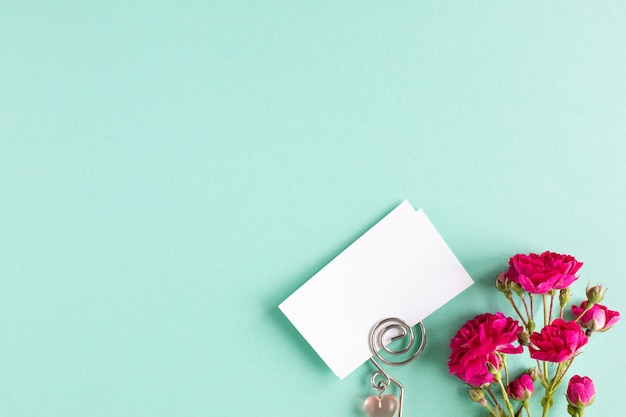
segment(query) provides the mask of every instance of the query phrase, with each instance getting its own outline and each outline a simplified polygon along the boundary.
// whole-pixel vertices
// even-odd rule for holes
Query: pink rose
[[[531,397],[534,391],[534,382],[531,376],[525,373],[510,383],[507,390],[510,397],[516,400],[521,401],[525,400]]]
[[[579,319],[582,326],[589,330],[603,332],[607,330],[617,323],[620,319],[620,313],[616,311],[610,310],[604,306],[599,304],[595,304]],[[580,306],[571,305],[572,311],[575,317],[578,318],[586,308],[587,301],[583,301]]]
[[[570,285],[578,278],[575,274],[581,268],[582,263],[577,261],[574,257],[547,251],[540,255],[533,253],[528,254],[530,255],[518,254],[509,259],[509,268],[505,275],[508,279],[519,284],[525,291],[535,294],[544,294],[553,289],[562,289],[566,288]]]
[[[587,343],[588,339],[581,327],[574,321],[567,322],[562,319],[555,319],[552,324],[545,326],[540,333],[534,332],[530,337],[530,342],[529,349],[531,358],[546,361],[558,363],[567,361],[576,355]]]
[[[450,374],[453,374],[471,386],[479,386],[493,381],[493,375],[488,371],[487,362],[491,363],[495,368],[499,368],[501,364],[501,359],[495,352],[508,353],[519,353],[523,352],[523,347],[513,345],[517,340],[522,328],[517,321],[499,312],[495,314],[488,313],[477,316],[463,325],[452,339],[450,344],[451,352],[448,363]]]
[[[577,408],[582,408],[591,404],[595,398],[595,388],[592,380],[586,376],[582,377],[578,375],[575,375],[571,377],[568,385],[566,394],[569,404]]]

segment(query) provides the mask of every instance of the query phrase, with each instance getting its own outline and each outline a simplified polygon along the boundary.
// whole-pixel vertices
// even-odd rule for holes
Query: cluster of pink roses
[[[554,393],[563,380],[573,361],[585,346],[593,332],[605,332],[619,321],[621,315],[598,303],[605,297],[601,286],[587,287],[587,300],[571,307],[573,319],[565,320],[565,309],[570,299],[570,285],[579,278],[576,274],[583,264],[573,257],[552,252],[545,252],[541,254],[518,254],[510,259],[508,270],[497,277],[496,288],[506,296],[522,323],[499,312],[481,314],[464,324],[453,337],[450,344],[451,352],[448,364],[450,372],[469,385],[471,399],[488,409],[491,416],[519,416],[523,408],[530,416],[529,401],[535,391],[535,381],[539,381],[546,392],[541,402],[544,417],[554,402]],[[580,417],[596,396],[591,378],[575,375],[570,379],[567,392],[568,412],[574,417]],[[527,346],[530,358],[536,361],[537,367],[531,368],[514,380],[509,381],[509,372],[506,362],[506,354],[522,354]],[[541,298],[543,314],[543,326],[537,331],[535,298]],[[519,409],[515,412],[514,401],[520,402]],[[558,316],[554,314],[554,306],[558,302]],[[501,395],[502,402],[495,396],[498,389]],[[521,309],[515,299],[521,300]]]

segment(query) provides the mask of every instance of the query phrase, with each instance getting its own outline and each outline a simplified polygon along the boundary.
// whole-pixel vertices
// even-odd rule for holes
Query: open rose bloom
[[[469,321],[460,329],[451,341],[450,346],[452,350],[448,364],[450,372],[471,386],[479,386],[493,381],[494,377],[489,371],[488,363],[496,368],[500,368],[501,360],[497,353],[520,353],[524,350],[522,346],[514,346],[522,329],[518,322],[499,313],[493,314],[488,313],[480,315]]]
[[[531,344],[529,345],[530,357],[534,359],[556,363],[564,362],[573,358],[587,343],[588,339],[578,323],[573,321],[567,322],[559,318],[543,328],[540,333],[533,333],[530,337]]]
[[[520,254],[516,255],[509,260],[509,268],[505,275],[508,279],[521,285],[524,290],[533,294],[544,294],[553,289],[559,290],[569,287],[578,277],[575,275],[582,266],[582,263],[577,261],[574,257],[546,251],[539,255],[534,253],[528,255]]]
[[[520,321],[507,316],[501,312],[481,314],[466,322],[456,333],[450,343],[451,351],[448,362],[449,372],[470,386],[470,396],[473,401],[488,410],[489,416],[518,417],[525,411],[529,415],[529,402],[538,397],[537,401],[543,409],[543,416],[549,416],[551,407],[559,405],[559,399],[554,395],[577,357],[591,340],[602,336],[590,336],[596,332],[604,332],[613,327],[620,319],[620,313],[598,303],[605,297],[601,286],[588,287],[586,293],[587,300],[571,306],[571,312],[566,308],[572,294],[570,287],[578,278],[578,272],[583,264],[572,256],[547,251],[542,253],[518,254],[509,259],[509,269],[496,277],[496,289],[503,293]],[[591,404],[596,394],[590,378],[576,375],[569,380],[567,395],[567,410],[574,417],[582,416],[583,408]],[[511,354],[521,355],[527,352],[531,368],[516,379],[510,380],[506,357]]]
[[[591,331],[596,331],[603,332],[614,326],[620,319],[620,312],[610,310],[606,307],[599,304],[594,304],[590,309],[586,309],[587,301],[583,301],[580,306],[571,306],[572,312],[575,317],[580,317],[580,324],[587,329]]]

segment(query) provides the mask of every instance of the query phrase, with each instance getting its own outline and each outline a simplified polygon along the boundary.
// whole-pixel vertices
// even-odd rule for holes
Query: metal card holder
[[[371,376],[370,380],[372,387],[378,391],[378,395],[369,396],[365,401],[365,410],[369,417],[393,417],[397,409],[398,417],[402,417],[404,393],[404,387],[400,382],[383,369],[382,365],[378,361],[391,366],[400,366],[410,363],[423,353],[426,342],[426,329],[421,321],[417,325],[420,330],[419,346],[417,344],[414,329],[403,320],[398,318],[386,318],[376,323],[369,334],[369,345],[373,356],[369,359],[376,369]],[[397,385],[399,392],[398,398],[391,394],[382,395],[391,384]],[[390,347],[397,340],[402,340],[401,347],[397,349]],[[391,332],[399,334],[385,338]],[[390,343],[383,343],[387,338]],[[385,355],[380,353],[385,351]]]

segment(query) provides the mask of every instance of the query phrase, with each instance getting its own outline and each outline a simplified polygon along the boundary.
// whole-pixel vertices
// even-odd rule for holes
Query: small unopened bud
[[[568,286],[567,288],[561,289],[559,293],[559,300],[561,308],[565,308],[565,307],[570,300],[571,292],[570,288]]]
[[[528,346],[530,343],[530,337],[529,333],[523,331],[519,333],[518,334],[518,339],[519,343],[523,346]]]
[[[525,293],[524,289],[521,286],[521,285],[515,282],[511,282],[511,290],[515,292],[519,297],[523,297],[523,296]]]
[[[497,290],[506,294],[510,294],[511,290],[511,281],[506,277],[504,273],[501,273],[497,276],[495,284]]]
[[[606,290],[603,291],[602,286],[598,285],[591,287],[588,285],[586,289],[587,301],[587,308],[589,308],[595,304],[603,300]]]
[[[498,381],[502,380],[501,379],[501,376],[500,369],[491,363],[492,362],[487,361],[487,367],[489,372],[493,375],[495,380]]]
[[[469,391],[469,395],[472,401],[476,402],[480,402],[480,400],[484,400],[485,395],[483,389],[478,387],[472,387]]]
[[[499,370],[490,362],[488,360],[486,364],[487,365],[488,371],[492,374],[498,373]]]
[[[533,333],[535,328],[535,324],[534,321],[529,319],[527,323],[527,330],[529,334],[531,334]]]
[[[525,373],[529,375],[532,379],[534,381],[536,381],[539,377],[538,369],[533,367],[526,370]]]

